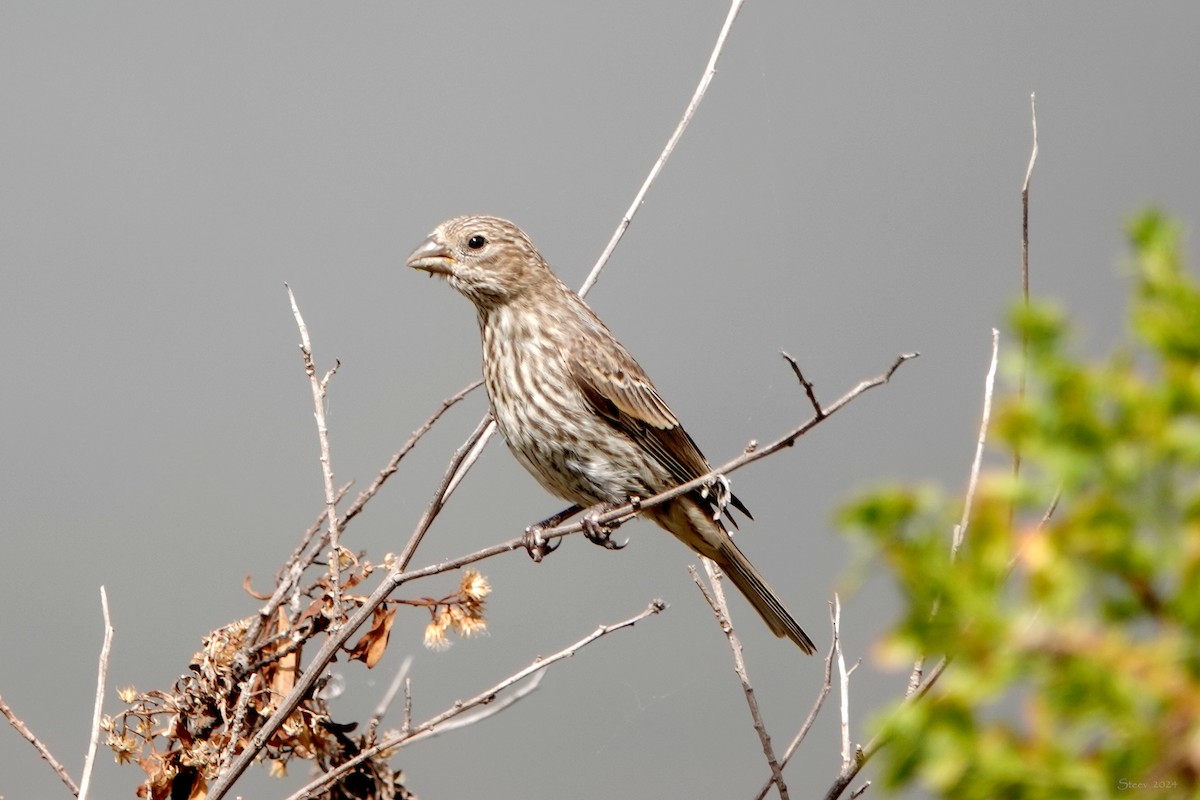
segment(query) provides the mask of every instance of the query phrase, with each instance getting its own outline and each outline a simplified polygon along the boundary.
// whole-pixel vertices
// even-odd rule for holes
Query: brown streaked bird
[[[617,547],[597,531],[594,521],[597,511],[623,505],[633,498],[646,498],[711,472],[710,465],[633,357],[578,295],[559,280],[524,232],[507,220],[489,216],[462,216],[441,223],[407,260],[408,266],[441,276],[475,305],[482,337],[484,377],[496,423],[518,461],[552,494],[589,511],[590,537],[610,547]],[[715,561],[778,637],[788,637],[809,654],[815,646],[726,531],[711,493],[695,491],[642,512],[699,554]],[[749,512],[735,497],[729,502],[749,516]]]

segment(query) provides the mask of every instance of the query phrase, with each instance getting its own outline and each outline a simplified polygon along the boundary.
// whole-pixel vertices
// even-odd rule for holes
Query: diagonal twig
[[[633,217],[643,203],[650,188],[658,176],[696,112],[716,72],[716,64],[723,50],[730,30],[745,0],[733,0],[699,83],[683,115],[628,209],[625,213],[612,237],[584,282],[579,292],[580,296],[585,296],[595,283],[608,260],[631,223]]]
[[[4,716],[17,733],[34,746],[41,758],[47,762],[73,796],[78,797],[80,790],[63,765],[52,753],[42,740],[36,736],[4,700],[0,695],[0,715]]]
[[[693,580],[713,612],[726,637],[733,656],[735,673],[738,677],[749,708],[754,729],[759,737],[764,756],[771,771],[771,783],[777,787],[781,800],[789,800],[789,793],[782,774],[782,766],[777,758],[759,708],[753,687],[750,683],[740,640],[735,631],[723,589],[721,571],[713,561],[707,558],[702,558],[712,591],[707,589],[694,566],[688,568]]]
[[[881,733],[875,735],[866,746],[862,747],[848,768],[843,768],[825,795],[825,800],[837,800],[865,765],[882,747],[887,741],[885,735]],[[948,664],[948,660],[944,658],[930,672],[928,678],[913,694],[906,696],[895,713],[901,713],[913,703],[923,698],[938,680]]]
[[[981,470],[981,464],[990,421],[995,380],[998,362],[999,330],[992,328],[992,350],[989,368],[985,378],[985,386],[983,406],[974,457],[971,468],[961,518],[953,531],[951,556],[953,560],[961,546],[967,530]]]
[[[998,362],[998,349],[999,331],[993,327],[991,358],[985,380],[981,420],[977,436],[976,448],[969,474],[968,483],[961,518],[952,530],[951,563],[955,561],[968,527],[981,470],[982,458],[988,432],[994,391],[994,385]],[[906,696],[912,695],[922,683],[926,655],[920,654],[914,662],[906,688]],[[930,612],[930,618],[935,617],[939,608],[936,600]]]
[[[832,689],[833,664],[835,655],[835,645],[840,639],[840,615],[835,616],[834,607],[830,603],[830,617],[832,629],[831,645],[825,660],[823,683],[805,720],[785,751],[781,764],[785,767],[806,737]],[[754,800],[764,800],[774,783],[773,776],[764,783]]]
[[[317,377],[309,333],[291,288],[285,283],[289,301],[301,338],[300,348],[306,373],[310,380],[320,452],[320,458],[325,496],[327,536],[330,549],[329,572],[331,603],[339,620],[341,616],[341,593],[340,578],[341,554],[340,535],[342,523],[337,513],[336,504],[338,500],[331,460],[328,423],[326,416],[326,398],[328,384],[340,365],[340,361],[335,360],[335,366],[322,378]]]
[[[641,621],[664,610],[668,606],[661,600],[653,600],[646,609],[634,616],[614,624],[601,626],[583,638],[554,654],[543,658],[536,658],[534,662],[466,701],[457,702],[450,708],[398,735],[385,740],[363,751],[293,794],[286,800],[297,800],[310,796],[335,782],[359,764],[385,750],[400,747],[429,736],[443,724],[471,709],[491,702],[497,694],[557,662],[574,656],[580,649],[613,632],[632,627]]]
[[[1028,308],[1030,299],[1029,284],[1029,258],[1030,184],[1039,149],[1036,112],[1036,93],[1030,93],[1031,111],[1032,139],[1031,153],[1021,191],[1022,217],[1021,260],[1021,277],[1022,299],[1024,307]],[[1022,335],[1022,363],[1018,379],[1018,400],[1023,402],[1026,392],[1026,374],[1025,361],[1028,355],[1028,335]],[[1013,461],[1013,473],[1016,477],[1020,472],[1021,458],[1019,449],[1014,448]]]
[[[103,718],[102,709],[112,640],[114,631],[111,620],[105,587],[101,585],[100,590],[102,612],[104,621],[104,637],[99,660],[92,728],[80,786],[77,795],[81,800],[87,800]]]

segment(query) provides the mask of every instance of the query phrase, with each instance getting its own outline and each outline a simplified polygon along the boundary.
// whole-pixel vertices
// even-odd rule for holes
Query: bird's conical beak
[[[454,261],[451,251],[444,245],[431,237],[427,239],[413,251],[406,261],[407,266],[434,274],[452,274]]]

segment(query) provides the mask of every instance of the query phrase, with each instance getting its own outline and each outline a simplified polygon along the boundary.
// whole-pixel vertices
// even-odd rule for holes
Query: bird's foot
[[[545,529],[540,523],[526,527],[523,543],[533,561],[541,562],[545,556],[555,551],[561,544],[561,540],[554,542],[545,538],[542,534]]]
[[[713,521],[720,521],[723,510],[731,503],[732,493],[730,481],[726,476],[718,474],[711,484],[702,488],[700,493],[702,498],[708,499],[710,494],[714,497],[711,501],[713,508]]]
[[[610,550],[621,550],[629,543],[628,539],[622,543],[615,542],[611,537],[615,527],[599,523],[599,516],[619,506],[621,504],[605,503],[599,503],[586,511],[582,521],[583,533],[588,540],[595,544]]]
[[[557,549],[562,540],[553,544],[542,535],[544,530],[556,527],[565,520],[581,511],[582,507],[576,504],[548,518],[526,528],[524,539],[524,545],[533,560],[538,563],[547,555]]]

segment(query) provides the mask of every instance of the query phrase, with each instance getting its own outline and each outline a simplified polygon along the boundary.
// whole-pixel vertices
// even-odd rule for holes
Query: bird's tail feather
[[[815,645],[791,615],[761,575],[736,545],[726,531],[706,513],[700,504],[685,497],[651,510],[655,521],[697,552],[715,562],[751,604],[776,636],[789,638],[808,654],[815,653]]]

